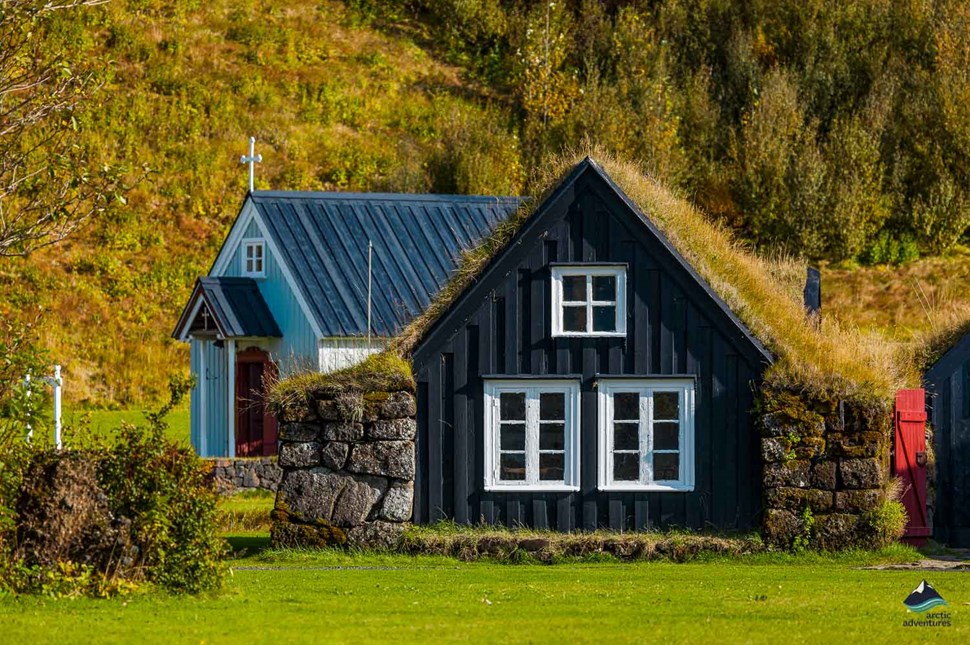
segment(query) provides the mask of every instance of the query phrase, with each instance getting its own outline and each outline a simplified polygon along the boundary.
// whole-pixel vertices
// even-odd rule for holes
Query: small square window
[[[265,277],[265,269],[264,244],[262,240],[244,240],[242,244],[242,274],[246,277]]]
[[[552,266],[552,336],[624,336],[626,332],[626,269],[622,266],[573,265],[575,266]]]
[[[599,450],[599,488],[603,490],[642,491],[691,491],[694,485],[693,460],[694,382],[689,379],[603,379],[598,382]]]
[[[485,383],[486,408],[485,413],[485,485],[487,490],[501,491],[530,490],[564,491],[579,490],[579,382],[550,381],[492,380]]]

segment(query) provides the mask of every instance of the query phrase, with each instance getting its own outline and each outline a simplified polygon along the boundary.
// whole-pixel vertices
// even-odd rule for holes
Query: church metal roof
[[[368,243],[373,243],[372,270],[372,332],[378,336],[392,336],[426,308],[457,267],[463,250],[475,247],[522,204],[525,198],[468,196],[257,191],[249,195],[288,265],[324,337],[354,336],[367,334]]]
[[[225,338],[248,337],[281,337],[282,333],[260,292],[255,280],[251,278],[227,277],[200,277],[197,282],[192,294],[173,335],[177,338],[187,338],[194,320],[205,311],[213,317],[219,336]]]

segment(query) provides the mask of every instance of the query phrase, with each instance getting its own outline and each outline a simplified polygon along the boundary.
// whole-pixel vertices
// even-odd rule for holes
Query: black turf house
[[[424,334],[411,355],[418,388],[418,453],[413,520],[422,524],[447,517],[461,523],[489,522],[565,530],[607,527],[618,530],[651,528],[755,529],[761,521],[761,460],[753,414],[754,390],[773,357],[646,216],[596,163],[586,158],[537,207],[508,244]]]

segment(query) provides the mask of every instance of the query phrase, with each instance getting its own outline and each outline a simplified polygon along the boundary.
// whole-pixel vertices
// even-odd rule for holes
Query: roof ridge
[[[306,199],[329,200],[406,201],[430,201],[468,203],[476,203],[526,201],[531,196],[471,195],[439,194],[433,193],[401,193],[318,191],[255,191],[249,194],[253,200],[270,199]]]

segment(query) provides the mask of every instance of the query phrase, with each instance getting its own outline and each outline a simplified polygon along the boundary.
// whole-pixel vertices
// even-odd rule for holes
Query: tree
[[[104,165],[93,170],[94,161],[89,150],[77,143],[78,115],[100,85],[96,71],[82,68],[64,47],[52,46],[54,39],[44,37],[56,13],[101,4],[107,0],[63,0],[59,3],[42,0],[0,0],[0,257],[22,256],[62,240],[120,196],[117,174]]]

